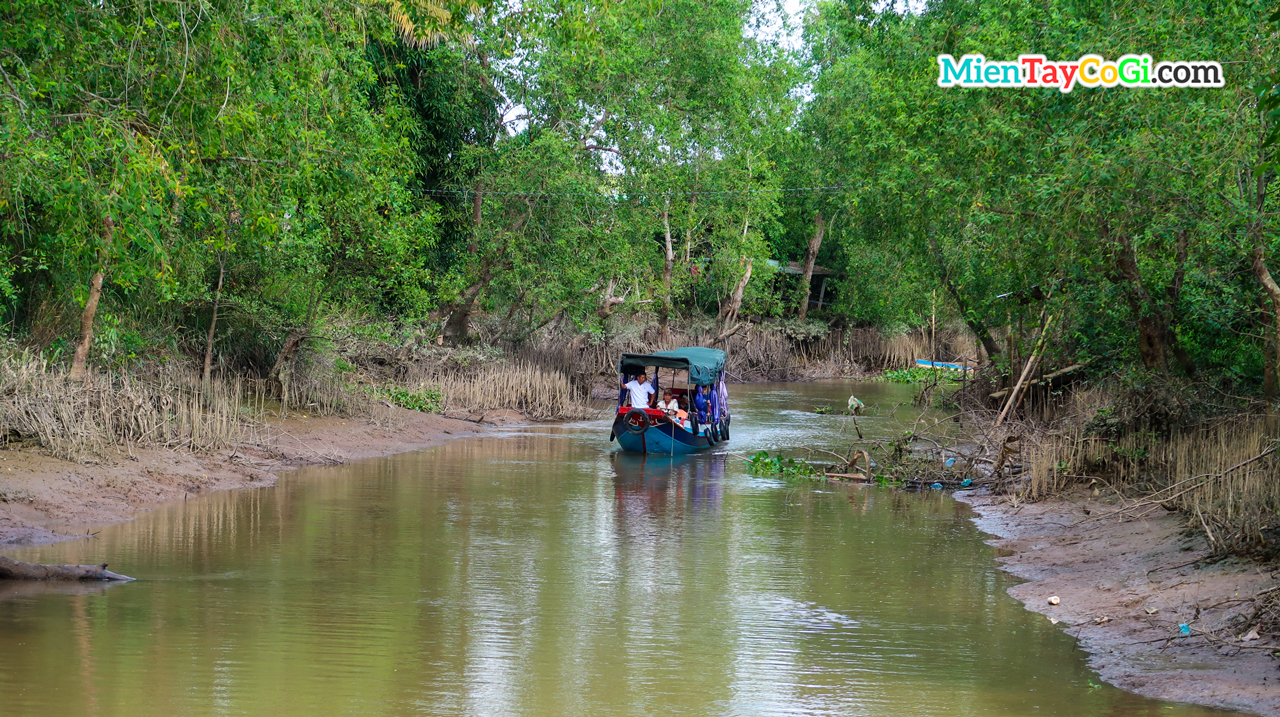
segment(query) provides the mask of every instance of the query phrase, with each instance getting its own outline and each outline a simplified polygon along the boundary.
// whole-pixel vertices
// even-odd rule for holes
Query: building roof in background
[[[784,265],[775,260],[767,260],[768,264],[782,272],[788,274],[803,275],[803,266],[797,262],[789,262]],[[832,270],[815,264],[811,275],[816,276],[830,275],[836,273]]]

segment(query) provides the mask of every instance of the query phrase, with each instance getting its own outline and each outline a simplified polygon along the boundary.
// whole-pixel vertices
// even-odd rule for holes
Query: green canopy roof
[[[706,386],[713,385],[724,367],[727,355],[721,350],[701,347],[686,347],[652,354],[623,354],[619,363],[619,373],[636,374],[648,367],[669,368],[688,371],[690,383]]]

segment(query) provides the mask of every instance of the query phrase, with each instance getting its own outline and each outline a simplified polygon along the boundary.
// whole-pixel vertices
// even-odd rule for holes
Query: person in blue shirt
[[[694,405],[697,412],[699,424],[705,424],[709,421],[707,412],[709,406],[707,398],[704,394],[702,386],[697,386],[694,398]]]

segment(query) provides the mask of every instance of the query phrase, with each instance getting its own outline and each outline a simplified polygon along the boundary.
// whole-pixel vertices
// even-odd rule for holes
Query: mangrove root
[[[135,579],[106,570],[108,564],[96,565],[46,565],[24,562],[0,555],[0,580],[8,579],[19,580],[82,581],[130,581]]]

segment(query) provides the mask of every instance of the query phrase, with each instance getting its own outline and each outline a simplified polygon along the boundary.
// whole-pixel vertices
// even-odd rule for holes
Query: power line
[[[676,196],[715,195],[742,195],[776,193],[798,193],[803,192],[830,193],[853,188],[843,185],[741,190],[693,190],[673,192],[658,192],[644,191],[628,192],[624,191],[616,192],[510,192],[482,190],[479,194],[499,196],[536,197],[561,196],[579,196],[609,198],[629,198],[653,196],[665,197]],[[477,193],[472,189],[409,189],[409,191],[435,196],[471,196]]]

